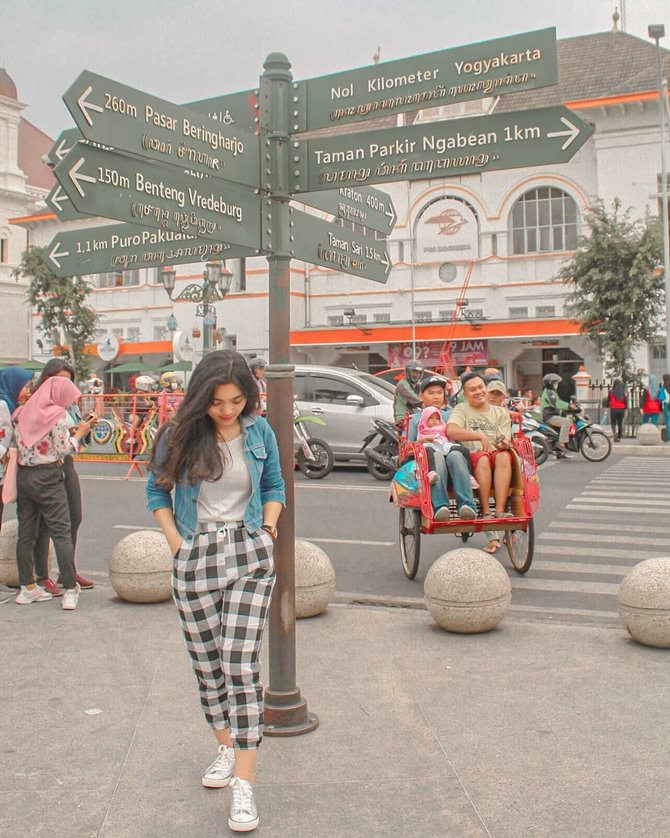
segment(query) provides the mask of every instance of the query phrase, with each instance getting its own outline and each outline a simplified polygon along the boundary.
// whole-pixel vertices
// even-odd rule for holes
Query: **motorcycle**
[[[612,442],[606,433],[597,426],[589,417],[584,415],[581,406],[573,404],[567,414],[572,416],[573,420],[568,441],[566,445],[566,450],[581,454],[590,462],[602,462],[608,458],[612,449]],[[554,452],[558,452],[558,433],[553,429],[557,440],[551,445]]]
[[[382,481],[387,481],[391,480],[398,467],[399,446],[397,430],[393,422],[379,417],[371,421],[370,429],[363,442],[360,452],[365,455],[367,468],[370,474],[376,479]]]
[[[544,425],[528,413],[524,412],[521,415],[523,433],[530,439],[532,444],[536,465],[542,465],[549,457],[553,446],[552,445],[553,437],[557,441],[558,435],[551,427]],[[513,433],[518,432],[518,423],[513,423]]]
[[[294,406],[293,418],[294,438],[296,442],[296,463],[301,472],[311,479],[320,479],[326,477],[333,469],[335,462],[333,453],[328,443],[321,439],[311,436],[306,426],[308,422],[325,426],[325,421],[319,417],[310,415],[300,415],[298,408]]]

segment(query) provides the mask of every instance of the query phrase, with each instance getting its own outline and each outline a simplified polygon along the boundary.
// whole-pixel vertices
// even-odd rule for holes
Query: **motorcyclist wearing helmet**
[[[267,412],[267,385],[264,379],[264,370],[267,365],[267,361],[261,357],[255,357],[249,362],[249,366],[256,380],[259,390],[260,397],[259,400],[259,406],[257,412],[260,415],[265,416]]]
[[[397,425],[404,422],[407,412],[421,406],[420,389],[420,385],[424,370],[423,364],[417,360],[410,360],[405,367],[405,376],[396,386],[394,400],[394,419]]]
[[[541,398],[542,421],[559,430],[559,437],[556,455],[559,459],[567,457],[566,446],[569,439],[569,433],[572,423],[572,419],[564,415],[564,412],[570,410],[572,405],[559,397],[556,387],[563,380],[559,374],[549,373],[543,377],[543,390]]]

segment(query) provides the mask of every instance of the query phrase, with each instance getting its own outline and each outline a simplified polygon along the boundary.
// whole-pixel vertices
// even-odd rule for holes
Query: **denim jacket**
[[[285,486],[281,472],[277,442],[273,431],[265,419],[257,415],[241,417],[242,431],[244,438],[244,455],[252,483],[252,493],[245,512],[244,521],[246,528],[251,532],[260,529],[262,522],[262,506],[271,500],[285,504]],[[157,483],[155,471],[160,472],[160,464],[165,458],[168,439],[166,434],[160,439],[156,454],[156,461],[146,486],[147,507],[150,512],[162,508],[173,509],[177,528],[182,536],[189,539],[195,534],[198,522],[197,517],[198,510],[197,505],[201,482],[191,485],[185,476],[177,481],[173,506],[171,492]]]

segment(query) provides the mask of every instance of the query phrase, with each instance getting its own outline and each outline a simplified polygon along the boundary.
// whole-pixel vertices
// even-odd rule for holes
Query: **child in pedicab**
[[[435,464],[436,451],[445,456],[454,448],[462,452],[466,458],[470,470],[469,453],[465,447],[450,441],[446,434],[446,424],[439,409],[433,406],[423,408],[419,421],[417,441],[424,444],[428,463],[428,481],[433,486],[439,479]],[[479,484],[471,474],[470,478],[471,488],[474,490],[479,489]]]

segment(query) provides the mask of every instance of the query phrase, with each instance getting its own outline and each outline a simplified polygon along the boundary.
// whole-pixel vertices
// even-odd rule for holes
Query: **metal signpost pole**
[[[263,212],[263,235],[269,239],[269,334],[270,364],[265,370],[268,387],[268,418],[277,436],[282,470],[286,485],[286,506],[280,518],[275,553],[276,583],[270,607],[269,626],[269,684],[265,692],[265,732],[269,735],[285,736],[306,733],[317,727],[319,718],[310,714],[296,684],[294,465],[293,428],[294,367],[290,363],[290,222],[288,181],[289,177],[289,116],[292,76],[288,59],[282,53],[273,53],[265,60],[261,91],[262,101],[261,114],[264,184],[270,188]]]

